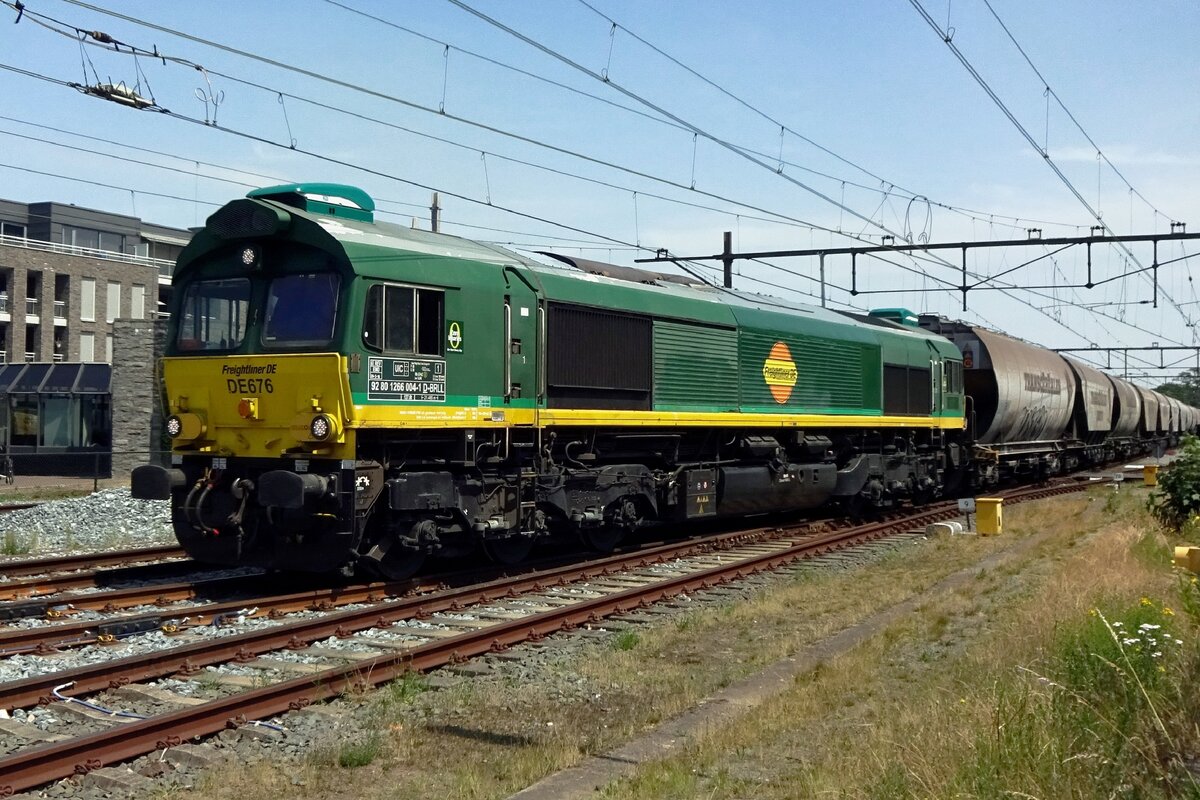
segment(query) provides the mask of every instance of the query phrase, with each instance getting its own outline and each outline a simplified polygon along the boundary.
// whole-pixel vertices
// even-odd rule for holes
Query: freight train
[[[372,198],[357,188],[333,184],[300,184],[256,190],[216,211],[178,258],[162,374],[171,464],[139,466],[131,476],[134,496],[170,500],[174,531],[187,552],[201,561],[300,570],[367,571],[393,579],[409,575],[429,556],[461,557],[480,548],[499,563],[519,562],[545,537],[576,537],[595,550],[608,551],[639,526],[841,505],[849,514],[988,487],[1009,479],[1037,479],[1167,446],[1200,422],[1194,409],[1033,345],[981,328],[896,308],[854,315],[713,286],[690,279],[552,254],[553,267],[483,243],[376,222]]]

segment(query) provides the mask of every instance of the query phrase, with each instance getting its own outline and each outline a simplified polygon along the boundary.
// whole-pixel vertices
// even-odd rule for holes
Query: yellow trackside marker
[[[1156,465],[1143,465],[1143,481],[1145,486],[1157,486],[1158,482],[1157,477],[1159,467]]]
[[[1187,569],[1195,573],[1200,573],[1200,547],[1186,546],[1176,546],[1174,549],[1174,565],[1180,567]]]
[[[977,532],[981,535],[999,535],[1002,531],[1002,512],[1003,498],[988,498],[980,497],[976,499],[977,519]]]
[[[798,371],[789,349],[784,342],[776,342],[772,347],[763,365],[762,374],[775,401],[780,404],[786,403],[790,397],[797,381]]]

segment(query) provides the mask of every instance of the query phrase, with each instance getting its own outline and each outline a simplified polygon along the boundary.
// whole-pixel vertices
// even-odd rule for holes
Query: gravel
[[[170,544],[175,541],[170,524],[169,501],[150,501],[131,498],[129,488],[114,488],[100,491],[85,497],[48,501],[31,508],[0,515],[0,546],[6,555],[0,557],[0,564],[6,558],[24,558],[85,551],[99,551]]]

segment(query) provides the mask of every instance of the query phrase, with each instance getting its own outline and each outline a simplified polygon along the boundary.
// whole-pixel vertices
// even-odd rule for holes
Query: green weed
[[[382,750],[382,740],[378,734],[372,733],[360,740],[342,743],[338,751],[337,762],[340,767],[347,769],[359,768],[371,764],[380,754]]]
[[[628,651],[634,649],[640,643],[640,637],[635,631],[622,631],[616,635],[612,641],[612,648],[621,651]]]
[[[4,555],[23,555],[31,553],[33,549],[32,540],[22,540],[14,531],[5,531],[3,542],[0,546],[0,552]]]

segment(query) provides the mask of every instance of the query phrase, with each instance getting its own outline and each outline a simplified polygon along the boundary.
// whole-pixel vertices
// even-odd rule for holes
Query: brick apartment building
[[[0,444],[14,454],[20,471],[39,472],[38,459],[26,458],[30,468],[21,470],[21,454],[66,454],[110,449],[112,396],[110,387],[115,319],[154,321],[170,291],[170,277],[175,258],[192,236],[188,231],[145,223],[134,217],[50,202],[28,204],[0,199]]]

